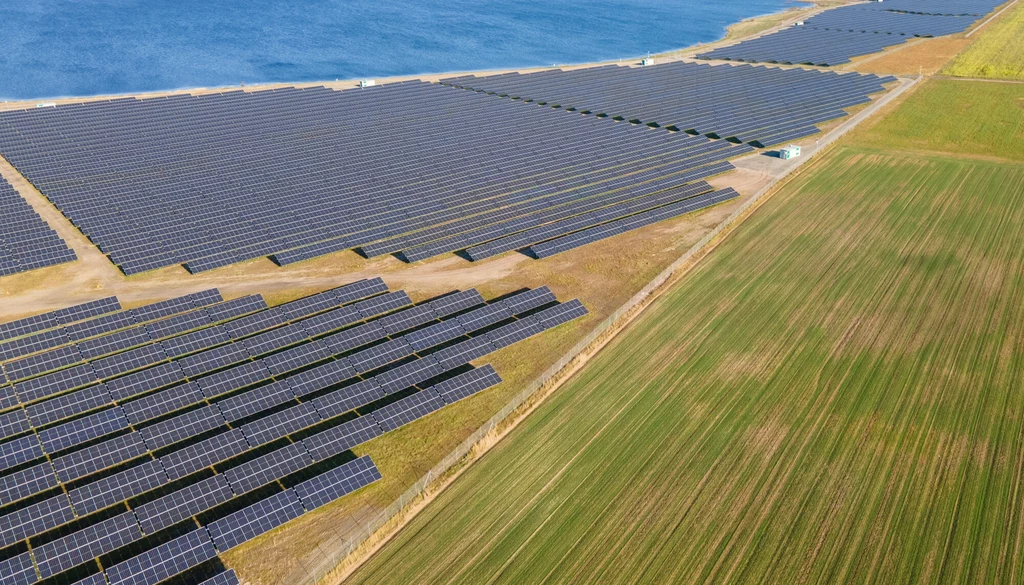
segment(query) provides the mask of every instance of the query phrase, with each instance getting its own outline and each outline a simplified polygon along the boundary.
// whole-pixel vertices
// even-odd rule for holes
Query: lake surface
[[[483,0],[16,0],[0,1],[0,99],[31,99],[257,83],[328,80],[575,63],[633,57],[720,39],[727,25],[752,16],[780,11],[795,4],[790,0],[594,0],[581,3]]]

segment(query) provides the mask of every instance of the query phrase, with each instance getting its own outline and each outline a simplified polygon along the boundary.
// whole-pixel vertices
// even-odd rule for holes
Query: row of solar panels
[[[233,366],[148,394],[145,399],[194,384],[201,389],[217,389],[199,399],[209,406],[189,407],[188,392],[170,392],[155,402],[165,405],[155,423],[103,440],[112,431],[98,426],[93,443],[69,454],[95,452],[78,460],[96,462],[79,481],[57,471],[59,458],[36,463],[23,460],[0,479],[0,547],[31,538],[31,552],[17,553],[0,565],[1,583],[32,583],[102,557],[110,583],[156,583],[365,484],[380,477],[367,459],[352,461],[311,478],[307,477],[320,463],[334,461],[352,447],[501,381],[491,367],[471,369],[468,361],[587,313],[577,301],[560,305],[546,288],[522,292],[485,304],[475,291],[456,292],[420,305],[384,304],[386,314],[320,339],[349,335],[351,350],[340,355],[328,349],[326,342],[306,339],[280,353],[293,353],[286,361],[299,366],[293,373],[264,384],[264,378],[239,378]],[[283,480],[290,487],[229,514],[210,514],[210,508],[236,510],[243,494],[260,493],[261,486]],[[192,517],[202,518],[201,527],[176,538],[151,537]],[[141,555],[125,558],[133,545],[156,538],[162,543]],[[260,313],[271,315],[272,308],[239,319],[256,331]],[[132,450],[135,435],[145,444],[156,441],[154,449]],[[395,295],[378,290],[376,295],[340,308]],[[132,501],[131,510],[111,515],[124,500]],[[383,342],[368,332],[375,327],[386,334]],[[320,300],[301,300],[311,306],[321,306]],[[346,286],[363,288],[374,280]],[[354,408],[363,416],[348,420]],[[220,417],[216,424],[208,423],[214,412]],[[77,526],[69,535],[61,526]],[[202,471],[214,466],[217,475]],[[166,494],[168,484],[179,488]]]
[[[77,256],[56,233],[43,220],[4,178],[0,176],[0,276],[8,275],[77,260]]]
[[[774,33],[697,55],[701,59],[718,59],[738,61],[830,66],[848,63],[852,58],[877,52],[902,43],[913,37],[934,37],[962,32],[1003,2],[999,0],[897,0],[856,4],[830,9],[808,19],[799,25],[783,29]]]

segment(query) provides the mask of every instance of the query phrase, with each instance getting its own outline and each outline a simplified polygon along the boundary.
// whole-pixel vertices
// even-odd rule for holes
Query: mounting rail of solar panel
[[[302,324],[317,332],[284,343],[273,353],[232,366],[224,362],[182,383],[95,412],[130,423],[122,427],[81,427],[96,414],[29,432],[0,444],[7,471],[0,479],[0,549],[29,539],[37,568],[44,579],[103,555],[112,582],[133,582],[131,575],[162,575],[160,566],[192,567],[171,560],[164,544],[131,560],[107,558],[117,549],[201,515],[219,552],[379,478],[369,459],[352,461],[309,480],[299,472],[342,456],[355,446],[500,382],[492,367],[471,368],[469,361],[586,314],[580,302],[559,303],[547,288],[522,291],[488,303],[474,290],[456,292],[413,306],[406,295],[366,286],[378,279],[353,284],[226,322],[224,326],[251,333],[240,344],[263,338],[258,346],[266,348],[267,336]],[[216,507],[281,479],[287,489],[238,512],[217,515]],[[84,432],[91,442],[43,457],[44,433],[63,445],[70,432]],[[325,294],[370,296],[323,312]],[[9,444],[33,442],[36,450],[11,462]],[[275,316],[274,309],[290,306],[291,322]],[[76,528],[71,534],[61,528],[74,520]],[[258,334],[266,322],[279,325]],[[375,311],[371,319],[355,307]],[[175,481],[175,491],[159,490]],[[139,408],[129,406],[156,397]],[[307,308],[312,316],[298,317]]]
[[[724,160],[729,152],[690,158],[680,151],[697,148],[704,141],[596,119],[492,99],[430,83],[408,82],[339,92],[322,88],[284,89],[136,100],[128,99],[0,113],[0,151],[127,275],[182,262],[195,272],[267,255],[284,264],[342,249],[353,248],[504,206],[509,198],[521,202],[526,195],[546,196],[659,166],[667,174]]]
[[[0,177],[0,276],[23,272],[76,260],[77,256],[56,233],[43,220],[3,177]]]
[[[647,123],[766,147],[818,132],[814,125],[848,115],[843,109],[871,101],[869,95],[884,90],[884,85],[896,78],[811,70],[675,62],[640,68],[613,65],[573,70],[552,70],[526,74],[515,73],[484,77],[470,76],[440,80],[452,86]]]
[[[697,55],[700,59],[826,66],[832,66],[848,63],[854,57],[875,53],[888,47],[904,43],[908,40],[905,36],[886,33],[867,33],[807,28],[803,26],[794,26],[771,34]]]

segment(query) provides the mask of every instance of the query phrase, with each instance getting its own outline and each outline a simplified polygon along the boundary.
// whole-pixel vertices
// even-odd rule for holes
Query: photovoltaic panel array
[[[998,0],[975,0],[964,2],[952,0],[895,0],[895,1],[860,3],[827,10],[808,19],[802,23],[776,32],[697,55],[700,59],[832,66],[849,62],[852,58],[881,51],[886,48],[900,44],[914,37],[933,37],[963,32],[1002,2]]]
[[[682,131],[767,147],[819,132],[815,125],[847,116],[845,109],[871,101],[870,95],[884,90],[884,84],[895,79],[859,74],[841,74],[810,70],[674,62],[646,67],[605,66],[570,70],[551,70],[525,74],[512,73],[485,77],[468,76],[440,80],[445,84],[491,94],[667,127]]]
[[[69,262],[77,259],[75,252],[68,247],[62,238],[58,236],[4,178],[0,176],[0,276],[23,272],[43,267]]]
[[[34,582],[38,573],[44,580],[108,555],[121,555],[112,563],[103,562],[110,583],[151,584],[171,578],[285,522],[381,479],[369,456],[339,464],[350,449],[502,382],[492,366],[472,367],[470,361],[587,314],[580,301],[560,303],[547,287],[521,291],[486,303],[476,290],[458,291],[414,305],[403,292],[390,293],[378,278],[356,283],[226,321],[223,326],[239,334],[232,343],[262,348],[264,357],[238,356],[239,362],[217,361],[215,368],[123,402],[115,401],[60,423],[34,427],[0,444],[5,463],[0,475],[0,550],[29,541],[31,551],[9,561],[11,572]],[[277,485],[277,492],[242,508],[220,506]],[[144,539],[155,538],[147,551],[125,560],[124,552]],[[254,377],[235,374],[255,366],[264,372]],[[287,333],[297,327],[307,328],[301,340]],[[309,471],[319,464],[327,469],[310,479]],[[280,345],[267,344],[271,334],[285,341]],[[287,360],[270,362],[274,356],[287,353]],[[182,532],[182,522],[195,526]]]
[[[750,149],[728,144],[711,144],[704,138],[669,133],[483,96],[432,83],[408,82],[339,92],[319,87],[103,101],[0,113],[0,152],[128,275],[180,263],[194,273],[265,255],[284,265],[344,249],[369,248],[372,254],[405,251],[408,260],[455,251],[496,236],[470,232],[495,223],[498,236],[508,234],[513,222],[554,205],[569,213],[577,199],[593,205],[604,197],[620,197],[633,188],[661,191],[732,169],[725,161]]]

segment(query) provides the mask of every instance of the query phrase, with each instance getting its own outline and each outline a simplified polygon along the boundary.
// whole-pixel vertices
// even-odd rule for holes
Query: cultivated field
[[[1024,162],[1024,84],[993,83],[963,80],[939,79],[928,81],[909,96],[897,111],[883,119],[867,124],[856,130],[860,143],[882,149],[922,152],[946,152],[966,157],[1000,159]]]
[[[1019,149],[991,131],[968,133],[947,154],[912,150],[939,151],[949,123],[921,125],[922,108],[951,98],[949,81],[925,85],[885,122],[834,152],[783,190],[517,429],[444,492],[350,580],[354,583],[861,583],[1016,582],[1024,579],[1024,477],[1024,395],[1019,391],[1024,372],[1024,171]],[[981,151],[988,159],[956,157],[958,147]],[[876,146],[889,139],[904,152],[884,152]],[[973,117],[991,128],[983,110]]]
[[[987,26],[980,38],[955,58],[942,73],[954,76],[999,79],[1024,80],[1024,45],[1021,41],[1024,36],[1024,3],[1018,2],[1016,5]]]

